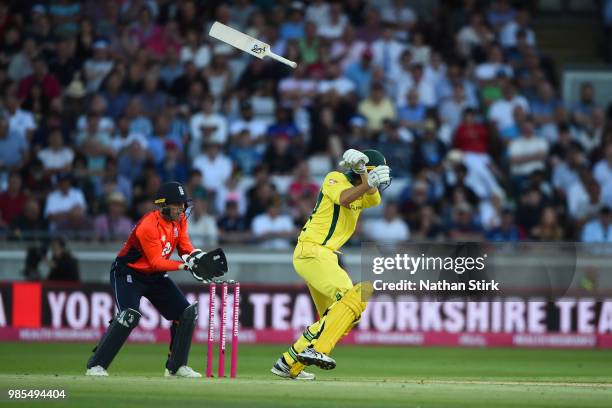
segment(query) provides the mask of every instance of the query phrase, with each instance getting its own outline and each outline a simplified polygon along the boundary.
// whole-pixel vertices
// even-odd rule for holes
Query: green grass
[[[269,368],[283,348],[279,346],[255,346],[241,345],[237,380],[221,379],[167,379],[162,377],[166,347],[161,345],[126,345],[109,370],[111,376],[107,378],[91,378],[83,376],[85,362],[90,354],[91,344],[0,343],[0,406],[27,407],[33,402],[7,402],[6,390],[10,388],[66,389],[67,400],[38,402],[35,406],[180,408],[188,407],[483,407],[610,407],[612,399],[612,352],[593,350],[568,351],[564,350],[482,349],[341,346],[333,353],[339,364],[335,370],[326,372],[313,368],[318,377],[316,382],[301,382],[278,379],[269,373]],[[193,345],[189,365],[203,372],[205,351],[202,345]]]

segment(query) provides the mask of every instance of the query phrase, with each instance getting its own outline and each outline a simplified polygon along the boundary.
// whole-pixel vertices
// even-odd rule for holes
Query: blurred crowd
[[[582,83],[578,104],[561,99],[555,62],[541,51],[531,23],[532,2],[462,0],[298,1],[247,0],[223,1],[167,0],[51,1],[0,1],[0,233],[4,240],[31,240],[57,235],[71,239],[112,241],[125,239],[137,218],[154,208],[153,197],[162,182],[174,180],[184,183],[194,201],[189,220],[194,245],[205,247],[222,243],[256,244],[268,248],[289,248],[313,208],[323,175],[334,169],[345,148],[381,150],[392,168],[393,184],[384,194],[384,207],[365,212],[357,238],[396,242],[411,240],[463,241],[580,240],[589,242],[612,241],[612,147],[611,108],[596,104],[596,89],[589,83]],[[269,43],[274,52],[299,63],[295,70],[272,60],[256,59],[208,36],[210,26],[215,19]]]

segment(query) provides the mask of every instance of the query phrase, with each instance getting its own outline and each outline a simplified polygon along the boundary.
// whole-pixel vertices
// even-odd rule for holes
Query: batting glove
[[[368,174],[368,184],[370,187],[374,187],[378,188],[381,184],[390,183],[390,170],[388,166],[383,165],[379,166],[372,170]]]
[[[350,149],[344,152],[342,161],[340,162],[340,166],[348,169],[352,169],[356,174],[362,174],[366,172],[366,163],[368,163],[369,159],[365,154],[357,150],[353,149]]]

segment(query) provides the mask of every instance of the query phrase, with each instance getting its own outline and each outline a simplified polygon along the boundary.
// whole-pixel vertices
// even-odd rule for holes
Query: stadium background
[[[209,2],[187,1],[48,1],[0,1],[0,192],[0,338],[15,341],[95,341],[113,312],[112,296],[106,284],[110,263],[135,220],[153,208],[153,197],[160,183],[171,180],[183,181],[194,201],[189,230],[196,246],[226,248],[234,277],[245,283],[241,340],[246,343],[288,342],[315,314],[291,265],[291,248],[297,232],[310,213],[323,175],[334,168],[345,148],[377,148],[386,155],[395,179],[384,195],[385,206],[364,213],[357,235],[349,244],[342,259],[354,278],[359,278],[359,242],[365,240],[397,244],[414,241],[528,241],[611,242],[612,170],[611,108],[612,76],[609,72],[612,1],[542,0],[538,2],[484,1],[261,1]],[[359,331],[346,341],[367,344],[611,348],[612,302],[570,299],[563,305],[518,301],[479,307],[415,303],[407,310],[398,302],[375,302]],[[271,43],[274,51],[298,62],[298,70],[250,57],[206,36],[210,25],[216,19]],[[132,341],[167,342],[167,323],[142,300],[146,316]],[[582,269],[585,291],[594,291],[609,259],[603,253]],[[205,288],[194,286],[187,274],[174,276],[202,307],[208,304]],[[201,310],[196,341],[204,341],[207,313]]]

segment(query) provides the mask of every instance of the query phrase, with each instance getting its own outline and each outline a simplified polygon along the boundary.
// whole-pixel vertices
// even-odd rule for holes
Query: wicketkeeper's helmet
[[[156,195],[154,203],[161,206],[161,211],[162,215],[169,216],[171,210],[166,206],[169,204],[183,204],[187,218],[190,214],[190,208],[192,200],[188,196],[182,184],[177,182],[168,182],[161,185]]]

